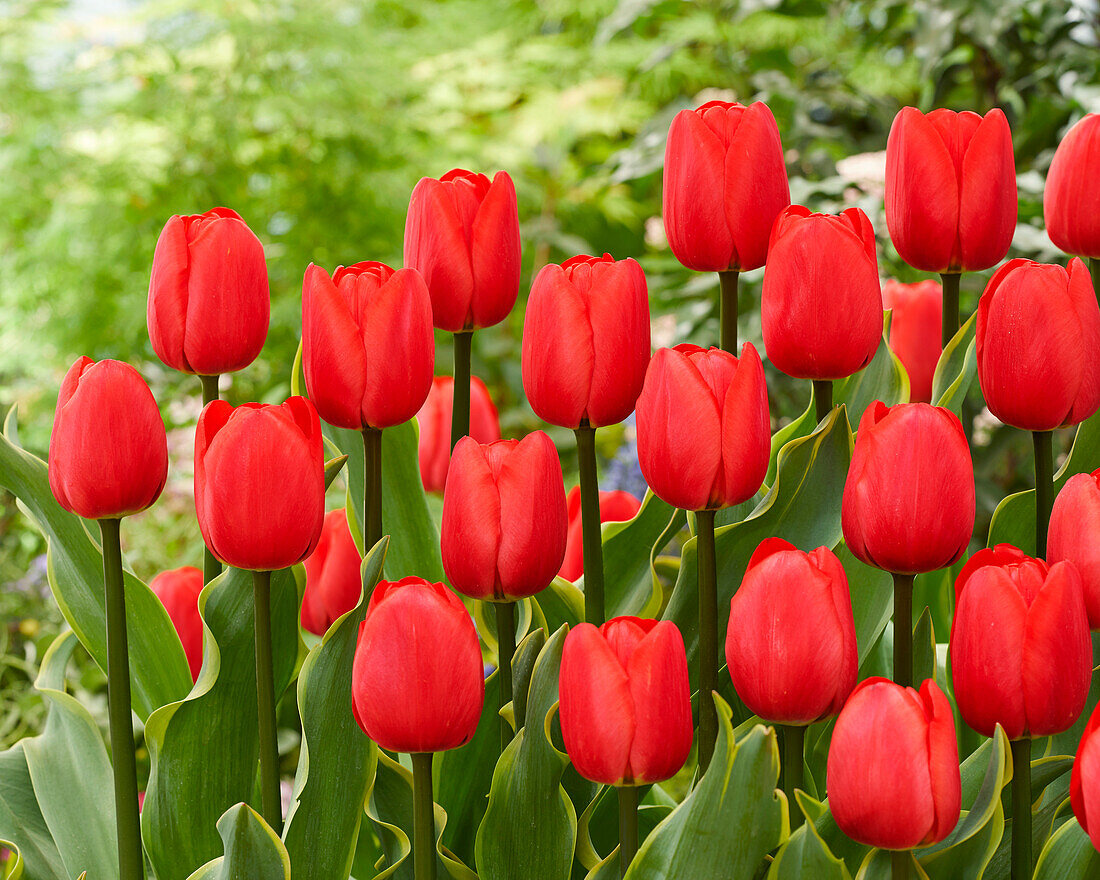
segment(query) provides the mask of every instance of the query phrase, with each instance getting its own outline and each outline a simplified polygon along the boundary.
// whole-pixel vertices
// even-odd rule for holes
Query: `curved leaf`
[[[264,821],[258,813],[242,802],[226,811],[216,823],[218,833],[223,843],[224,855],[202,866],[191,875],[187,880],[291,880],[290,859],[278,836]]]
[[[865,409],[877,400],[881,400],[888,406],[909,401],[910,391],[909,379],[901,362],[889,347],[884,336],[880,341],[874,358],[864,369],[844,379],[833,382],[834,405],[845,404],[851,423],[857,425]]]
[[[935,404],[949,409],[961,416],[962,405],[976,375],[976,312],[959,329],[943,351],[937,364],[933,379],[932,399]]]
[[[777,853],[767,875],[768,880],[801,880],[808,877],[817,880],[850,880],[851,876],[843,860],[833,855],[817,831],[815,823],[826,811],[825,805],[800,790],[796,790],[795,797],[807,820],[790,837]]]
[[[24,752],[24,740],[0,754],[0,844],[12,850],[26,880],[67,880],[68,875],[35,796]]]
[[[1040,854],[1035,869],[1034,880],[1087,880],[1100,876],[1100,855],[1075,818],[1071,818],[1053,834]]]

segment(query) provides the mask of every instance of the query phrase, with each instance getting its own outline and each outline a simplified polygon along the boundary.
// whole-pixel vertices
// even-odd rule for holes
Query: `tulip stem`
[[[382,522],[382,429],[367,427],[362,430],[364,445],[365,464],[364,481],[364,551],[368,553],[381,538],[383,533]]]
[[[460,439],[469,434],[470,412],[470,393],[472,346],[472,329],[454,333],[454,375],[451,432],[451,447],[452,451]]]
[[[907,880],[910,876],[910,866],[912,858],[909,850],[896,850],[891,852],[891,874],[892,880]]]
[[[281,803],[279,779],[279,756],[278,752],[271,635],[270,589],[271,571],[253,571],[255,655],[259,740],[260,750],[261,800],[264,821],[279,835],[282,831]]]
[[[498,666],[499,706],[502,710],[513,698],[512,670],[511,665],[515,649],[515,603],[511,601],[495,602],[498,645]],[[512,729],[507,720],[502,716],[500,720],[501,754],[512,738]],[[516,717],[515,722],[517,728],[522,725],[522,720]]]
[[[1034,449],[1034,463],[1036,490],[1036,555],[1041,558],[1046,558],[1047,535],[1053,502],[1053,431],[1033,431]]]
[[[739,270],[719,271],[720,289],[720,344],[722,349],[736,356],[738,339],[737,327],[738,315]]]
[[[433,753],[411,753],[413,773],[414,874],[415,880],[436,880],[436,862],[433,839],[434,833],[434,808],[432,784],[432,767]]]
[[[833,408],[833,384],[831,380],[812,380],[813,394],[815,405],[815,410],[818,423],[824,420],[831,412]]]
[[[913,683],[912,606],[914,575],[893,573],[894,601],[893,662],[894,682],[905,687],[911,687]]]
[[[605,622],[604,577],[598,482],[596,467],[595,440],[595,428],[590,426],[586,419],[575,431],[577,446],[580,481],[582,521],[585,615],[585,621],[599,627]]]
[[[1028,880],[1032,875],[1032,812],[1031,777],[1031,741],[1028,737],[1011,741],[1011,752],[1013,763],[1012,788],[1012,797],[1011,876],[1012,880]]]
[[[638,845],[638,790],[636,786],[629,785],[617,786],[619,810],[620,868],[620,876],[624,878],[637,851]]]
[[[942,287],[942,323],[941,338],[942,348],[946,349],[951,340],[958,331],[960,324],[959,305],[959,292],[961,277],[961,273],[941,273]]]
[[[219,392],[218,388],[220,375],[199,375],[202,387],[203,408],[213,401],[219,399]],[[221,565],[209,546],[204,545],[203,568],[203,579],[204,585],[212,580],[221,573]]]
[[[790,828],[792,832],[802,825],[802,815],[796,801],[794,791],[803,787],[803,770],[805,727],[800,725],[781,725],[784,752],[783,769],[783,788],[787,798],[790,820]]]
[[[144,864],[140,832],[135,750],[131,712],[131,697],[124,584],[120,540],[120,519],[99,519],[102,546],[108,657],[107,669],[110,737],[112,751],[118,852],[120,876],[126,878],[144,878]]]
[[[699,766],[705,773],[713,754],[717,733],[717,715],[711,694],[717,682],[718,661],[718,642],[717,635],[718,609],[716,575],[715,531],[715,510],[700,510],[696,512],[697,530],[697,554],[699,610]]]

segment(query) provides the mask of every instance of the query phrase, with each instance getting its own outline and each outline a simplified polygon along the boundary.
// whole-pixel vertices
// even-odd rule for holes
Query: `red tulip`
[[[313,264],[307,268],[303,285],[303,365],[307,388],[320,416],[331,424],[355,430],[392,427],[411,419],[423,404],[431,386],[434,361],[434,341],[429,294],[420,274],[408,268],[396,271],[379,262],[363,262],[349,267],[338,267],[331,279],[325,270]]]
[[[905,367],[910,383],[910,401],[931,403],[934,373],[942,352],[941,338],[942,326],[942,287],[936,281],[927,280],[913,284],[905,284],[895,281],[887,281],[882,288],[883,308],[892,310],[889,337],[889,347]]]
[[[619,423],[634,410],[650,357],[650,319],[645,276],[633,258],[615,262],[609,253],[600,258],[579,255],[559,265],[549,263],[537,275],[528,301],[522,341],[522,374],[524,389],[534,412],[548,423],[576,429],[583,421],[594,427]]]
[[[766,475],[770,450],[770,422],[767,391],[761,361],[752,343],[744,343],[740,359],[717,348],[704,349],[688,344],[659,350],[652,359],[637,406],[638,455],[642,473],[653,492],[668,503],[688,510],[715,509],[743,502],[755,494]]]
[[[838,215],[812,213],[804,206],[792,205],[779,215],[772,230],[761,296],[761,325],[768,358],[778,369],[797,378],[823,380],[843,378],[861,370],[873,359],[882,335],[883,319],[874,232],[865,213],[853,207]]]
[[[1048,171],[1044,196],[1044,218],[1049,237],[1056,246],[1067,253],[1100,259],[1100,181],[1096,173],[1096,157],[1100,151],[1100,114],[1090,113],[1076,123],[1063,138],[1056,151]]]
[[[345,508],[339,508],[328,512],[325,516],[320,539],[314,551],[305,561],[306,583],[301,610],[301,623],[305,629],[322,637],[334,621],[357,605],[361,596],[362,585],[360,568],[362,559],[349,530]]]
[[[593,781],[614,785],[640,785],[670,778],[678,772],[689,754],[692,741],[692,721],[686,656],[682,637],[674,622],[617,616],[598,628],[588,623],[577,624],[569,633],[564,644],[559,677],[560,722],[566,750],[578,774]]]
[[[88,519],[115,518],[145,510],[157,500],[166,482],[168,464],[166,432],[156,401],[140,374],[131,365],[113,360],[96,361],[80,356],[66,374],[60,388],[49,449],[48,472],[50,486],[56,500],[65,509]]]
[[[1005,424],[1032,431],[1044,431],[1081,422],[1100,408],[1100,363],[1095,355],[1100,349],[1100,312],[1088,270],[1079,258],[1069,262],[1069,269],[1022,259],[1010,260],[993,275],[979,301],[976,330],[977,366],[980,385],[990,411]]]
[[[773,114],[766,104],[758,101],[746,107],[738,103],[710,102],[693,111],[685,110],[677,114],[670,127],[665,151],[663,206],[665,232],[675,257],[686,267],[700,271],[752,270],[764,265],[772,223],[779,212],[790,203],[790,194],[781,140]]]
[[[516,301],[520,277],[520,240],[516,194],[509,173],[500,170],[491,181],[484,175],[455,168],[439,179],[422,178],[412,192],[404,236],[404,263],[422,273],[431,295],[435,327],[454,332],[495,325],[506,317]]]
[[[926,115],[910,106],[897,113],[887,142],[885,203],[887,224],[893,243],[903,260],[918,269],[939,273],[984,270],[1004,259],[1010,245],[1017,221],[1017,190],[1011,133],[1005,115],[1000,109],[991,110],[984,118],[973,112],[938,109]]]
[[[963,555],[972,536],[975,514],[975,488],[973,466],[967,440],[958,417],[949,410],[921,403],[901,404],[890,408],[877,400],[862,415],[843,494],[842,523],[845,542],[853,554],[863,562],[891,572],[909,574],[936,570],[951,565]]]
[[[1100,850],[1100,734],[1100,705],[1092,713],[1081,740],[1071,772],[1070,791],[1071,807],[1081,827],[1089,836],[1094,848]]]
[[[512,600],[532,595],[548,586],[560,568],[565,551],[567,522],[563,477],[556,448],[545,432],[537,431],[520,440],[500,440],[484,445],[466,436],[455,447],[444,497],[441,530],[442,560],[447,577],[455,589],[472,598],[497,601]]]
[[[567,539],[564,560],[557,575],[572,582],[583,576],[583,538],[580,487],[575,485],[566,496],[568,523]],[[635,496],[625,490],[599,491],[599,501],[600,523],[630,521],[640,509],[641,504]]]
[[[1055,500],[1049,524],[1047,547],[1047,560],[1051,565],[1064,561],[1072,561],[1081,578],[1085,604],[1091,629],[1100,629],[1100,543],[1096,540],[1100,532],[1100,468],[1090,474],[1076,474],[1067,481]]]
[[[1080,578],[1073,563],[1062,562],[1049,567],[1043,560],[1030,558],[1008,543],[977,552],[964,567],[955,582],[956,602],[950,644],[954,691],[960,714],[971,728],[989,737],[999,722],[1010,739],[1052,735],[1068,729],[1080,715],[1089,692],[1092,668],[1092,648]]]
[[[917,691],[875,676],[858,684],[841,711],[832,734],[827,765],[827,790],[830,809],[840,829],[856,842],[885,849],[901,850],[940,842],[953,830],[960,816],[961,782],[954,720],[949,700],[931,678]]]
[[[423,406],[417,414],[419,429],[419,464],[424,490],[434,492],[443,492],[451,456],[450,441],[454,381],[452,376],[436,376]],[[498,413],[485,385],[478,377],[472,375],[470,386],[470,436],[483,445],[502,438]]]
[[[202,665],[203,647],[203,628],[198,606],[198,599],[204,585],[202,571],[192,565],[161,572],[154,577],[149,586],[165,607],[183,646],[193,680],[197,680]]]
[[[237,213],[227,208],[215,208],[201,215],[173,216],[167,222],[156,244],[149,288],[147,318],[150,339],[157,356],[171,368],[188,373],[211,375],[240,370],[252,363],[264,345],[269,327],[270,299],[265,253],[259,240]]]
[[[484,702],[484,678],[482,656],[475,627],[460,599],[441,584],[432,584],[420,578],[408,577],[396,582],[381,581],[374,590],[359,632],[352,673],[352,695],[354,716],[365,733],[381,747],[396,752],[418,753],[444,751],[463,745],[474,735]]]
[[[791,725],[805,725],[838,713],[856,683],[858,660],[852,607],[847,578],[840,560],[825,546],[806,554],[779,537],[765,539],[751,556],[742,583],[732,599],[725,648],[728,668],[737,694],[753,713],[770,721]]]
[[[317,546],[323,525],[325,483],[322,439],[317,411],[307,399],[292,396],[283,405],[244,404],[236,408],[221,400],[212,401],[201,413],[196,432],[195,461],[195,497],[198,522],[206,544],[220,561],[243,570],[277,570],[302,562]]]

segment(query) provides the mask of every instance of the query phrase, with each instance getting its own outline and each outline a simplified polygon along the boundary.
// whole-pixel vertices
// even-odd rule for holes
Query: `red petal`
[[[501,501],[499,491],[483,447],[472,438],[466,437],[460,440],[453,451],[444,497],[441,527],[442,560],[448,579],[457,590],[474,598],[487,599],[492,597],[498,581],[497,564],[501,541]]]
[[[636,719],[636,728],[630,748],[629,761],[631,775],[635,783],[655,782],[669,778],[678,772],[688,757],[692,742],[692,717],[687,663],[682,636],[672,621],[661,621],[639,643],[630,658],[628,669],[630,691]]]
[[[760,487],[767,473],[770,450],[770,419],[767,391],[762,364],[754,346],[745,342],[736,372],[726,391],[722,407],[721,444],[724,494],[721,502],[723,506],[740,503],[752,497]]]
[[[310,397],[322,417],[332,425],[359,431],[363,427],[360,410],[367,379],[367,363],[362,336],[349,304],[340,294],[326,271],[312,263],[306,270],[303,286],[302,321],[303,325],[303,372]]]
[[[994,109],[984,117],[967,146],[962,166],[959,217],[959,239],[961,247],[961,268],[965,271],[981,271],[999,262],[1007,254],[1015,230],[1017,217],[1017,187],[1011,135],[1007,121],[1002,110]]]
[[[171,368],[184,372],[192,372],[184,354],[184,343],[187,314],[189,256],[184,220],[175,214],[168,220],[159,237],[154,252],[147,307],[147,321],[151,343],[159,358]]]
[[[470,247],[473,279],[473,295],[471,303],[473,327],[493,326],[507,317],[517,299],[521,268],[521,248],[516,195],[513,183],[507,172],[501,171],[495,175],[473,222]]]
[[[453,201],[438,180],[424,177],[415,187],[411,196],[404,237],[404,264],[420,272],[428,288],[432,304],[434,326],[450,332],[457,332],[466,328],[473,295],[473,273],[466,233]]]

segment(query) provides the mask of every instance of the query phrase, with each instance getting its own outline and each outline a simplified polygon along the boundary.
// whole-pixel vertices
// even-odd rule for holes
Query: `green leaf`
[[[892,852],[879,849],[871,849],[863,861],[856,876],[856,880],[892,880],[893,876],[892,865]],[[906,854],[910,863],[909,876],[913,880],[930,880],[919,863],[915,861],[911,851]]]
[[[25,880],[65,880],[69,877],[37,801],[27,765],[23,740],[0,754],[0,843],[15,852]],[[9,876],[16,877],[13,869]]]
[[[1087,880],[1100,876],[1100,855],[1094,847],[1090,839],[1081,827],[1076,818],[1071,818],[1053,834],[1039,855],[1034,875],[1035,880]]]
[[[851,876],[843,860],[833,855],[817,831],[815,823],[827,810],[826,806],[800,790],[796,790],[795,797],[807,821],[798,828],[778,851],[767,875],[768,880],[802,880],[807,877],[816,880],[850,880]]]
[[[355,607],[334,621],[319,644],[310,651],[298,676],[297,699],[302,725],[302,741],[292,803],[288,813],[283,838],[298,880],[345,880],[350,872],[367,795],[376,765],[377,749],[359,728],[352,710],[352,668],[360,624],[365,616],[370,596],[381,575],[389,539],[383,537],[362,562],[361,579],[365,586]]]
[[[960,415],[963,403],[976,375],[976,344],[975,340],[976,312],[959,329],[943,351],[937,365],[933,379],[932,399],[935,404],[952,410],[956,415]]]
[[[910,391],[909,379],[901,362],[888,346],[885,336],[880,339],[876,353],[870,364],[862,370],[846,378],[833,381],[834,404],[846,405],[851,423],[857,425],[865,409],[878,399],[890,406],[909,401]]]
[[[289,856],[278,836],[264,821],[258,813],[243,802],[228,809],[217,821],[216,826],[224,848],[224,855],[207,863],[193,873],[187,880],[291,880],[291,868]]]
[[[889,573],[864,563],[857,559],[843,542],[833,550],[841,562],[847,575],[855,627],[858,653],[858,661],[861,665],[877,642],[891,617],[893,608],[893,580]]]
[[[46,463],[20,448],[12,439],[17,427],[13,411],[8,414],[0,444],[0,484],[21,500],[48,542],[48,574],[52,592],[66,621],[102,670],[107,668],[105,601],[101,551],[97,540],[93,540],[81,519],[62,508],[54,498],[48,482]],[[143,721],[158,707],[182,698],[191,687],[191,677],[182,645],[164,607],[152,591],[130,571],[124,571],[126,611],[133,709]]]
[[[554,632],[563,625],[571,625],[584,621],[584,594],[573,584],[558,576],[548,587],[532,598],[539,610],[536,614],[541,614],[548,632]]]
[[[932,625],[930,613],[926,607],[921,614],[913,628],[913,681],[919,686],[927,679],[935,679],[936,667],[936,647],[935,636]]]
[[[811,398],[807,407],[800,415],[782,427],[772,436],[768,471],[765,480],[765,485],[769,487],[773,485],[778,466],[779,453],[791,440],[807,436],[817,427],[816,407],[811,384]]]

